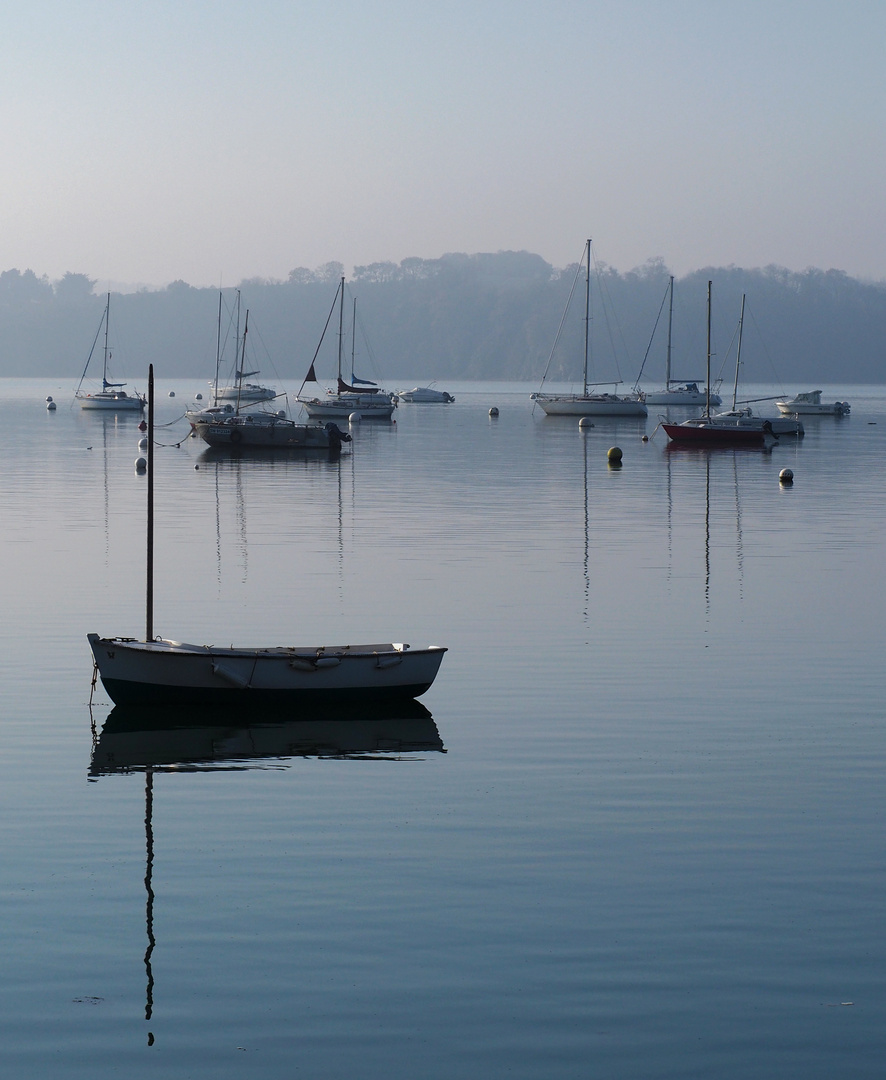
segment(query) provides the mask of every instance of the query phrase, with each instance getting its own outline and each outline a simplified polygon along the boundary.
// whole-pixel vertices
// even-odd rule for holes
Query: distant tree
[[[400,275],[398,265],[392,262],[378,262],[363,266],[354,266],[353,281],[375,283],[383,283],[397,281]]]
[[[183,293],[193,289],[193,286],[181,279],[177,279],[166,286],[165,292],[170,293]]]
[[[22,273],[17,269],[11,269],[0,273],[0,298],[7,303],[24,302],[37,303],[51,299],[53,295],[52,287],[45,275],[39,278],[33,271],[29,269]]]
[[[304,267],[296,267],[288,274],[288,280],[290,284],[301,285],[310,284],[316,281],[315,273],[309,269]]]
[[[338,282],[344,273],[344,266],[341,262],[335,261],[330,261],[318,267],[315,272],[315,278],[318,282],[327,284],[330,283]]]
[[[94,296],[94,287],[97,282],[84,274],[67,271],[63,277],[53,283],[55,298],[65,304],[75,305],[88,300]]]
[[[436,269],[436,262],[432,260],[427,260],[417,257],[411,257],[401,260],[400,267],[401,274],[404,279],[425,279],[431,277]]]

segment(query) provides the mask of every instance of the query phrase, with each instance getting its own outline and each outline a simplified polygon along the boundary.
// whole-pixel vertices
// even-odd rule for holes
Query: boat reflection
[[[287,759],[299,757],[329,758],[394,759],[408,753],[446,752],[431,713],[418,700],[389,704],[382,709],[356,708],[343,712],[284,713],[262,710],[245,717],[227,718],[217,710],[194,711],[115,706],[99,730],[93,723],[93,744],[89,774],[92,779],[109,774],[164,769],[179,771],[212,771],[287,767]]]
[[[89,777],[92,781],[110,774],[144,774],[145,791],[145,924],[147,944],[143,959],[146,983],[144,1020],[153,1019],[155,985],[152,962],[157,943],[154,930],[155,895],[153,878],[155,846],[153,819],[155,774],[180,774],[207,771],[285,768],[292,757],[375,760],[415,760],[414,753],[446,752],[431,713],[416,700],[386,706],[382,709],[352,709],[348,713],[324,712],[279,714],[266,709],[232,723],[219,716],[217,711],[174,710],[115,706],[98,730],[93,716],[91,725],[93,741]],[[148,1046],[155,1044],[154,1031],[147,1031]]]

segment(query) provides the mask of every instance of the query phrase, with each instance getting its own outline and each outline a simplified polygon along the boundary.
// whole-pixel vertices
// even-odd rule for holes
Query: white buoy
[[[579,428],[591,428],[595,426],[589,417],[582,417],[579,421]]]
[[[607,451],[607,457],[610,463],[616,463],[621,464],[623,455],[621,448],[614,446]]]
[[[148,442],[147,438],[141,438],[138,443],[137,449],[140,451],[147,451],[148,447]]]
[[[57,407],[56,403],[49,397],[46,407],[48,411],[55,411]]]
[[[499,417],[499,411],[497,407],[491,407],[488,414],[491,417]]]
[[[175,397],[175,393],[174,391],[170,391],[168,395],[170,398],[174,398]]]
[[[51,403],[53,400],[52,396],[47,396],[45,400],[46,400],[47,403]]]
[[[793,483],[794,474],[790,468],[783,468],[779,474],[779,479],[780,483],[788,485]]]
[[[195,400],[199,401],[203,401],[203,397],[201,393],[197,393],[195,397]]]
[[[143,457],[140,456],[135,460],[134,465],[137,472],[142,472],[146,470],[147,466],[147,460]]]
[[[354,412],[349,415],[348,420],[350,424],[355,424],[360,423],[362,419],[362,415],[358,412]]]

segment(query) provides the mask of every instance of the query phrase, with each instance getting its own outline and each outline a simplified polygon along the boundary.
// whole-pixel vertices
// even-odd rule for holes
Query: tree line
[[[558,269],[528,251],[491,254],[449,254],[437,259],[410,258],[355,267],[347,283],[345,362],[361,369],[357,374],[384,381],[511,380],[580,381],[585,323],[585,270],[577,264]],[[675,281],[672,327],[672,370],[676,378],[703,378],[706,362],[706,282],[713,281],[714,370],[729,381],[742,294],[748,299],[742,347],[743,377],[749,381],[790,383],[800,389],[824,383],[883,382],[886,333],[886,283],[860,281],[839,270],[808,269],[801,272],[772,266],[747,270],[735,267],[700,269]],[[87,275],[71,272],[53,282],[29,269],[0,272],[0,376],[80,377],[106,301]],[[176,281],[161,289],[111,295],[111,320],[119,353],[114,363],[130,378],[141,378],[152,361],[160,377],[207,379],[214,375],[220,292]],[[659,385],[664,377],[669,272],[662,259],[654,259],[624,274],[604,264],[592,266],[589,318],[592,381],[635,382],[642,366],[644,387]],[[344,267],[336,261],[313,269],[297,266],[285,280],[249,279],[224,292],[224,309],[230,313],[237,292],[262,374],[296,388],[312,362]],[[339,318],[332,316],[324,352],[317,355],[317,374],[325,383],[333,379]]]

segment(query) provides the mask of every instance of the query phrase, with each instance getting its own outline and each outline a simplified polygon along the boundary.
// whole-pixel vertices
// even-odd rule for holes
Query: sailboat
[[[104,637],[94,632],[87,635],[97,673],[115,705],[192,705],[242,708],[253,706],[323,706],[350,701],[366,704],[420,697],[432,686],[447,648],[433,645],[413,651],[407,643],[374,643],[358,645],[243,647],[187,644],[153,635],[154,527],[154,373],[152,364],[149,369],[148,391],[146,628],[144,641],[122,636]]]
[[[382,390],[376,384],[354,377],[352,352],[351,383],[347,383],[342,377],[345,278],[342,276],[325,326],[307,374],[296,398],[310,417],[317,419],[347,419],[356,413],[362,419],[390,420],[397,405],[396,397]],[[327,390],[325,397],[301,397],[307,382],[318,383],[315,371],[315,363],[337,303],[339,308],[338,363],[336,388]],[[356,307],[354,307],[354,332],[356,336]]]
[[[264,402],[275,399],[278,395],[275,389],[246,381],[259,374],[260,370],[245,371],[246,361],[245,348],[241,358],[240,351],[239,317],[240,311],[240,291],[237,289],[236,314],[237,323],[235,339],[235,366],[231,383],[227,385],[219,385],[220,379],[221,344],[220,336],[222,298],[219,294],[219,336],[217,345],[216,368],[215,380],[211,385],[214,406],[218,406],[220,402],[235,402],[238,408],[242,405]]]
[[[647,408],[638,395],[622,395],[594,390],[594,388],[605,384],[588,384],[590,342],[590,280],[591,240],[587,239],[582,261],[586,266],[586,291],[582,394],[547,394],[540,391],[531,395],[531,400],[535,401],[547,415],[572,416],[647,416]]]
[[[673,406],[719,406],[722,400],[717,394],[712,392],[706,395],[705,390],[698,387],[699,380],[672,380],[671,368],[674,278],[670,275],[668,291],[669,302],[665,384],[664,389],[646,392],[642,396],[646,404]]]
[[[745,297],[742,296],[732,407],[729,411],[711,414],[709,395],[703,415],[675,424],[665,422],[661,425],[673,443],[692,446],[744,446],[758,448],[770,448],[781,435],[803,436],[804,432],[803,424],[794,418],[781,417],[767,418],[756,416],[750,407],[738,408],[737,395],[741,357],[742,328],[744,319]],[[707,293],[707,359],[706,390],[710,393],[711,346],[711,308],[712,282],[708,281]]]
[[[126,383],[116,383],[108,381],[108,371],[111,354],[109,347],[109,319],[110,293],[108,293],[105,308],[74,397],[84,410],[99,410],[119,412],[126,411],[143,411],[146,403],[145,397],[136,393],[131,395],[124,390]],[[82,388],[102,327],[104,329],[103,365],[102,372],[102,390],[94,393],[84,392]]]

